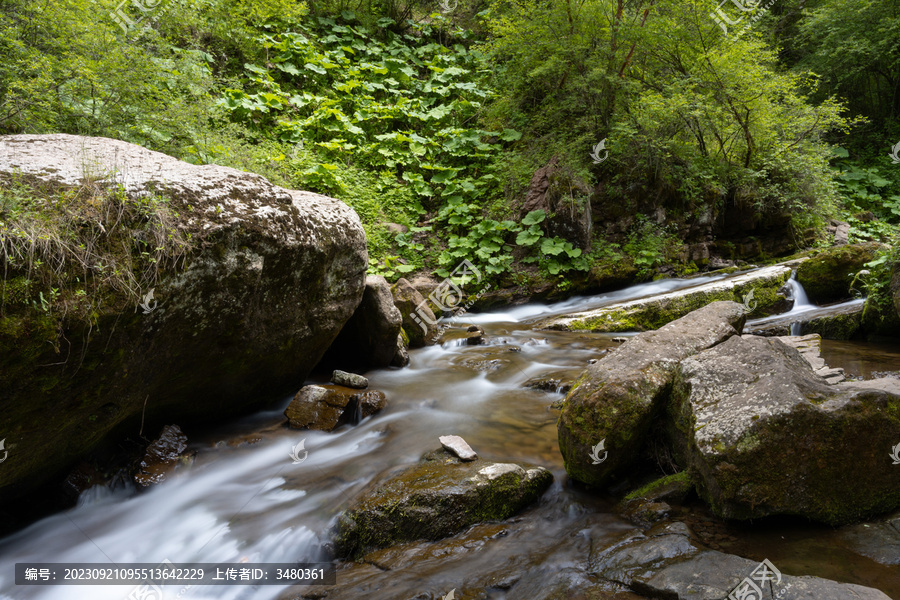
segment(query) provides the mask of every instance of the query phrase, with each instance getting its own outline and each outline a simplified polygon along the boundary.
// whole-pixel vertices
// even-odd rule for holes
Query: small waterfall
[[[792,311],[802,310],[805,307],[811,307],[816,306],[811,302],[810,302],[804,288],[796,278],[796,271],[793,271],[791,277],[788,281],[789,287],[790,285],[792,297],[794,301]]]
[[[793,305],[791,311],[786,314],[804,312],[816,307],[809,299],[801,283],[796,278],[798,273],[794,269],[788,282],[793,300]],[[802,325],[802,321],[797,320],[790,324],[790,335],[795,336],[801,335]]]

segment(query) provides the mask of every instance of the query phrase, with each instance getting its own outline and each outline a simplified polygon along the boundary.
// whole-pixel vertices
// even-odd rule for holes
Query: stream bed
[[[16,586],[12,575],[15,562],[177,563],[198,562],[301,562],[327,559],[328,532],[337,514],[366,486],[418,461],[425,452],[439,448],[439,435],[461,434],[482,459],[544,465],[556,480],[539,503],[507,522],[483,524],[444,541],[411,543],[375,553],[364,562],[339,565],[336,586],[327,588],[327,599],[439,599],[455,589],[456,598],[539,599],[583,583],[590,553],[636,528],[616,512],[616,498],[593,494],[568,483],[557,443],[557,410],[551,406],[564,394],[525,388],[522,384],[538,375],[574,379],[588,364],[616,345],[612,335],[530,330],[529,320],[659,293],[716,279],[708,277],[643,284],[614,294],[574,299],[554,305],[529,305],[459,318],[448,338],[475,322],[485,329],[487,344],[467,347],[456,340],[410,352],[410,367],[368,372],[370,388],[385,392],[389,407],[373,417],[331,433],[289,430],[282,425],[289,397],[269,409],[208,431],[185,429],[196,455],[193,465],[162,484],[138,494],[131,486],[95,487],[81,495],[78,506],[39,521],[0,541],[0,599],[128,600],[135,586]],[[683,518],[710,547],[758,561],[767,558],[788,575],[813,575],[877,588],[900,600],[900,568],[885,566],[855,552],[836,529],[774,518],[751,524],[723,524],[697,502]],[[854,375],[870,376],[873,371],[900,370],[900,354],[894,347],[853,342],[823,343],[823,357]],[[166,586],[165,598],[238,600],[296,598],[301,591],[278,586]],[[595,598],[636,599],[641,597],[611,585]],[[291,449],[302,440],[309,454],[301,464],[292,464]]]

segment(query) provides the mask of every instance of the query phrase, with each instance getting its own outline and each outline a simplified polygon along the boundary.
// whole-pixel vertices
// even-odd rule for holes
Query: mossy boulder
[[[891,379],[828,385],[801,354],[778,339],[736,335],[725,342],[682,361],[677,370],[670,407],[676,453],[691,472],[699,493],[720,517],[747,519],[779,514],[800,516],[833,525],[856,521],[900,507],[900,470],[893,465],[889,455],[900,430],[900,381]]]
[[[656,330],[639,334],[587,369],[568,394],[558,422],[559,445],[568,475],[574,479],[592,485],[602,485],[627,474],[632,462],[646,444],[646,437],[654,418],[664,408],[677,364],[683,359],[722,342],[742,330],[745,320],[745,307],[734,302],[714,302]],[[594,449],[601,441],[605,441],[603,452],[595,453]],[[602,459],[599,464],[592,454]]]
[[[810,300],[817,304],[824,304],[852,298],[850,287],[854,274],[863,269],[865,264],[873,260],[883,245],[876,242],[869,242],[861,244],[846,245],[830,248],[803,262],[797,267],[797,279],[803,286]]]
[[[3,432],[10,455],[0,468],[0,498],[5,502],[58,478],[109,436],[138,435],[143,420],[145,432],[169,423],[209,422],[257,409],[298,388],[350,317],[362,298],[367,260],[365,235],[357,214],[341,201],[316,194],[279,188],[257,175],[215,165],[193,165],[122,141],[66,135],[17,135],[0,137],[0,174],[60,186],[120,186],[128,202],[142,202],[150,193],[166,199],[177,230],[192,234],[193,245],[177,266],[160,271],[150,311],[138,309],[137,302],[93,315],[90,323],[41,310],[30,303],[6,303],[0,318],[0,404],[3,408]]]
[[[355,559],[374,549],[384,548],[403,542],[419,540],[436,540],[451,536],[477,523],[509,518],[538,499],[554,480],[551,473],[542,467],[481,461],[464,462],[444,450],[427,454],[421,463],[364,492],[338,519],[334,532],[335,553],[338,557]]]
[[[638,299],[604,308],[550,318],[538,324],[540,328],[571,331],[582,330],[601,332],[645,331],[656,329],[697,309],[717,301],[747,302],[748,316],[755,318],[777,313],[786,309],[786,300],[780,291],[792,273],[789,266],[772,266],[737,276],[646,298]]]
[[[408,348],[417,348],[433,344],[439,336],[440,331],[436,321],[435,315],[422,295],[405,279],[401,277],[391,288],[394,303],[402,317],[403,329],[408,339]]]

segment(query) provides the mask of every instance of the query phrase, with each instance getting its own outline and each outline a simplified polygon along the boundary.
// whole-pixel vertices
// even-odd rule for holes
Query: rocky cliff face
[[[0,498],[9,499],[55,477],[119,427],[136,436],[141,425],[152,432],[162,421],[188,423],[193,419],[215,419],[252,409],[280,395],[295,392],[358,306],[364,289],[367,258],[364,232],[356,212],[340,201],[320,195],[276,187],[261,176],[214,165],[197,166],[121,141],[65,135],[21,135],[0,137],[0,175],[64,188],[87,184],[121,188],[125,197],[134,200],[154,193],[166,199],[176,217],[175,229],[191,235],[192,247],[182,263],[161,273],[148,312],[133,306],[96,315],[92,323],[62,319],[49,328],[47,318],[29,303],[5,304],[0,315],[0,410],[4,416],[0,438],[5,438],[10,457],[0,466]]]

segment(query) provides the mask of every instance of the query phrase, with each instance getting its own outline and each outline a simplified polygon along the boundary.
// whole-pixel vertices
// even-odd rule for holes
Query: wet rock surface
[[[303,428],[326,431],[331,431],[344,424],[353,424],[382,410],[387,404],[385,393],[375,390],[360,390],[339,386],[323,385],[309,385],[303,387],[297,394],[284,412],[290,427],[299,429]]]
[[[538,499],[552,482],[553,476],[545,468],[507,463],[493,463],[484,461],[464,462],[442,450],[427,455],[422,463],[403,471],[372,488],[353,501],[352,506],[340,515],[334,533],[335,552],[338,557],[358,558],[368,551],[418,539],[434,540],[450,536],[473,524],[509,518]]]
[[[175,470],[188,446],[187,437],[177,425],[169,425],[164,427],[158,438],[149,445],[141,462],[138,470],[134,475],[134,480],[138,485],[145,487],[162,482]]]

